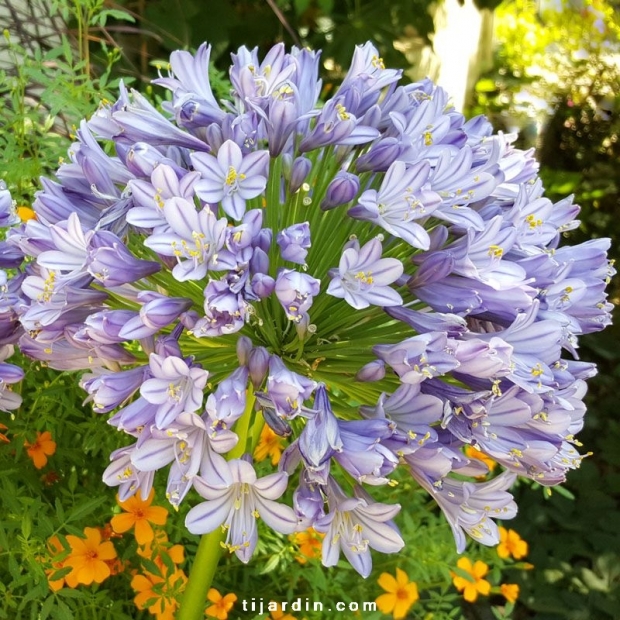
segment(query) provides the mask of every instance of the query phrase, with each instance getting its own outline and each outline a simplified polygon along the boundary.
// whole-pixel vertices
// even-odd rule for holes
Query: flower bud
[[[355,175],[347,172],[341,171],[334,178],[327,187],[326,195],[321,204],[321,210],[326,211],[347,203],[353,200],[357,194],[360,188],[359,178]]]
[[[294,193],[298,191],[307,177],[311,169],[312,165],[309,159],[303,156],[300,156],[295,159],[292,164],[289,189],[290,193]]]
[[[255,389],[258,390],[266,377],[268,372],[270,356],[269,352],[263,347],[257,347],[252,349],[249,353],[247,365],[248,365],[250,376]]]
[[[237,341],[236,348],[236,352],[238,360],[240,365],[244,366],[248,364],[250,354],[252,350],[253,346],[251,339],[245,336],[240,336]]]
[[[386,373],[385,368],[385,364],[383,360],[374,360],[361,368],[356,375],[356,380],[362,382],[370,382],[382,380],[385,376]]]

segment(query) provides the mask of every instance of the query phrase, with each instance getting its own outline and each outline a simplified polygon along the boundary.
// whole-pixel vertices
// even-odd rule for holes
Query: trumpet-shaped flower
[[[154,353],[150,355],[149,365],[153,378],[147,380],[143,383],[140,391],[143,398],[148,402],[158,406],[155,422],[159,428],[163,428],[172,422],[183,412],[196,412],[202,404],[203,392],[209,373],[201,368],[197,367],[191,367],[182,359],[172,356],[164,357]]]
[[[407,167],[404,162],[396,161],[389,168],[378,191],[373,189],[365,191],[359,198],[359,203],[347,212],[352,217],[372,222],[384,229],[386,232],[402,239],[415,248],[428,249],[430,245],[430,238],[421,224],[415,220],[430,216],[440,203],[440,197],[434,192],[426,188],[430,167],[426,161],[414,166]]]
[[[199,153],[192,155],[192,160],[196,169],[200,172],[202,177],[194,186],[197,195],[208,204],[215,204],[220,203],[224,212],[235,220],[241,220],[245,212],[246,201],[259,196],[266,187],[269,158],[268,151],[256,151],[244,157],[238,145],[231,140],[227,140],[219,149],[216,157],[206,153]]]
[[[390,258],[381,258],[382,252],[381,242],[376,238],[368,242],[361,248],[357,240],[350,244],[343,252],[338,269],[334,269],[330,271],[332,279],[326,292],[334,297],[343,298],[355,309],[363,309],[372,304],[379,306],[395,306],[403,304],[401,296],[394,290],[389,285],[395,282],[403,274],[403,265],[398,259]]]
[[[270,528],[285,534],[290,534],[298,528],[298,519],[291,508],[275,501],[285,492],[289,477],[283,472],[271,474],[258,479],[253,466],[245,460],[235,459],[228,462],[215,453],[211,457],[211,467],[204,477],[195,477],[194,486],[200,495],[207,500],[191,509],[186,518],[186,525],[190,532],[197,534],[208,533],[223,525],[227,528],[225,547],[247,564],[252,555],[258,539],[256,520],[261,517]]]
[[[366,577],[370,574],[372,567],[370,548],[385,553],[397,553],[405,544],[391,520],[400,511],[400,504],[389,505],[373,502],[363,497],[347,497],[332,479],[329,486],[328,497],[330,512],[317,520],[314,524],[314,529],[324,534],[322,559],[324,566],[335,566],[342,551],[357,572]]]

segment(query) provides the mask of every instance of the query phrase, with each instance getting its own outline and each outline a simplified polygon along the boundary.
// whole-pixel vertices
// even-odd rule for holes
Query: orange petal
[[[127,531],[133,527],[136,522],[135,516],[130,513],[121,513],[123,514],[116,515],[111,519],[110,524],[116,533],[123,533]]]
[[[489,595],[491,588],[491,583],[485,580],[481,580],[477,582],[476,586],[479,592],[484,595]]]
[[[217,604],[222,598],[222,596],[217,589],[214,588],[210,588],[208,593],[207,596],[208,600],[212,602]]]
[[[105,562],[101,561],[95,561],[91,563],[93,565],[91,569],[93,574],[93,581],[97,583],[102,583],[105,579],[109,577],[111,573],[110,568]]]
[[[152,527],[146,519],[140,519],[135,522],[135,527],[134,534],[137,542],[141,545],[145,545],[151,542],[154,537],[154,533]]]
[[[405,599],[397,599],[396,603],[394,607],[393,614],[394,620],[401,620],[405,618],[409,609],[413,605],[414,601]]]
[[[379,610],[385,614],[390,614],[396,605],[397,599],[396,595],[392,593],[387,593],[379,596],[375,601]]]
[[[36,469],[42,469],[46,464],[48,459],[42,451],[36,450],[28,450],[28,453],[31,458]]]
[[[102,561],[111,560],[117,557],[116,550],[112,542],[107,541],[99,545],[98,552],[98,556]]]
[[[168,510],[166,508],[159,506],[150,506],[145,512],[145,518],[149,521],[155,524],[160,525],[165,525],[167,518],[168,514]]]
[[[387,573],[382,573],[378,579],[378,583],[386,592],[393,593],[398,589],[398,584],[396,579],[391,574]]]
[[[475,602],[478,596],[478,592],[474,584],[470,583],[465,587],[463,595],[465,600],[469,602]]]
[[[399,587],[402,587],[409,583],[409,579],[405,571],[399,568],[396,568],[396,580],[397,582]]]
[[[131,581],[131,586],[135,591],[140,592],[151,589],[153,585],[151,581],[145,576],[140,574],[136,574]]]

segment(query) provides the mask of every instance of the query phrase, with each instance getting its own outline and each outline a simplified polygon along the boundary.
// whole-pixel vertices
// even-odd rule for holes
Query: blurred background
[[[0,176],[14,191],[18,204],[29,204],[41,174],[53,174],[80,119],[91,114],[99,101],[114,98],[120,80],[155,98],[148,81],[165,70],[170,51],[180,48],[194,49],[205,40],[213,46],[213,89],[225,96],[230,53],[242,45],[266,50],[276,42],[321,49],[325,97],[348,68],[354,45],[370,40],[379,48],[386,67],[401,67],[408,82],[429,76],[450,92],[454,106],[468,115],[487,114],[497,130],[519,133],[520,148],[536,148],[548,196],[555,201],[571,193],[582,207],[580,228],[569,233],[572,244],[594,237],[612,237],[612,256],[619,254],[620,232],[620,4],[619,0],[461,0],[126,0],[119,3],[105,0],[1,0],[0,23],[5,30],[0,42],[0,148],[3,162]],[[620,620],[620,425],[618,389],[620,377],[620,316],[613,327],[582,340],[581,357],[599,364],[599,376],[591,382],[586,426],[580,437],[584,451],[593,453],[577,471],[571,473],[565,486],[548,494],[530,484],[516,489],[520,513],[512,525],[530,545],[528,560],[535,568],[520,575],[521,593],[513,618],[551,620]],[[494,618],[484,603],[467,608],[468,618]],[[610,283],[610,301],[619,303],[620,281]]]

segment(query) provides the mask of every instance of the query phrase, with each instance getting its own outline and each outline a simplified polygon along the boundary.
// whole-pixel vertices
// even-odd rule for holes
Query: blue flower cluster
[[[607,258],[608,239],[560,247],[563,233],[576,227],[578,208],[569,198],[554,204],[544,196],[533,153],[514,148],[515,135],[495,134],[484,116],[467,120],[451,107],[447,94],[428,80],[399,86],[400,71],[387,69],[373,45],[358,46],[341,85],[324,104],[320,100],[319,53],[276,45],[263,60],[245,46],[232,56],[230,98],[217,102],[208,80],[210,47],[172,53],[168,75],[154,81],[171,93],[161,112],[142,95],[122,88],[118,102],[104,102],[90,120],[84,121],[55,181],[45,180],[34,205],[36,218],[13,227],[2,245],[0,265],[18,272],[2,289],[1,331],[27,355],[57,368],[85,371],[80,381],[97,413],[114,412],[108,423],[135,439],[113,454],[103,479],[125,499],[138,492],[148,497],[156,470],[169,467],[167,498],[177,506],[193,487],[204,500],[189,511],[186,527],[195,534],[225,528],[225,546],[247,563],[258,541],[257,519],[283,534],[310,526],[324,533],[323,564],[335,565],[341,551],[363,577],[371,571],[370,549],[396,553],[404,544],[393,521],[400,507],[375,502],[365,487],[390,484],[392,471],[401,466],[435,499],[452,527],[459,551],[465,548],[465,532],[488,546],[499,543],[495,518],[512,518],[517,508],[508,490],[518,475],[555,486],[582,460],[575,435],[583,427],[585,384],[596,368],[577,359],[578,336],[603,329],[611,320],[604,287],[614,272]],[[265,424],[289,442],[277,471],[259,477],[249,456]],[[464,455],[468,445],[501,463],[504,472],[479,482],[487,466]],[[289,489],[293,507],[278,501]]]

